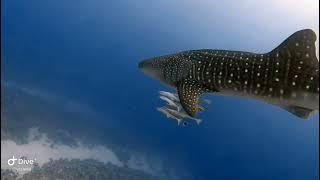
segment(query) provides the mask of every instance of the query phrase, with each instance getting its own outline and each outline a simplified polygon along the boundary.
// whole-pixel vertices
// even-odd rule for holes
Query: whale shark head
[[[185,59],[181,54],[172,54],[174,55],[169,55],[161,56],[145,60],[139,63],[139,69],[147,75],[161,82],[170,86],[175,86],[177,82],[183,79],[187,76],[190,65],[190,61]]]

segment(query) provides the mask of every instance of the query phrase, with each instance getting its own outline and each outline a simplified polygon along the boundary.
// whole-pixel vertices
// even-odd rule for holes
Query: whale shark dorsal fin
[[[183,80],[179,82],[177,86],[178,94],[180,101],[181,104],[183,108],[189,116],[194,117],[195,117],[199,109],[198,105],[199,97],[203,92],[201,85],[200,85],[194,81],[188,80]]]
[[[313,110],[297,106],[281,106],[281,108],[282,108],[296,116],[303,119],[308,119],[311,114]]]
[[[274,56],[279,57],[279,59],[291,59],[292,66],[297,65],[304,63],[303,64],[311,66],[317,65],[319,62],[317,59],[316,54],[316,49],[315,42],[317,38],[315,33],[313,30],[309,29],[305,29],[296,32],[283,41],[281,44],[269,53],[270,54]]]

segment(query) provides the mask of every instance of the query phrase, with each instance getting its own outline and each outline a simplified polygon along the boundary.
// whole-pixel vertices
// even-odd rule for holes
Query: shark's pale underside
[[[182,107],[190,116],[195,117],[199,110],[198,103],[200,95],[204,93],[211,93],[230,96],[238,96],[252,98],[264,101],[282,108],[301,118],[307,119],[312,111],[319,111],[319,62],[316,57],[315,48],[316,35],[311,29],[305,29],[295,33],[288,38],[271,52],[260,54],[240,51],[218,50],[205,49],[184,51],[174,54],[157,57],[139,62],[139,68],[146,74],[172,87],[177,88],[178,94]]]

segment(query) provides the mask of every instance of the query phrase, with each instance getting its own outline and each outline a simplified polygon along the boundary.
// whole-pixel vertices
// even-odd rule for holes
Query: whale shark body
[[[199,109],[199,96],[205,93],[210,93],[229,96],[238,96],[257,99],[280,107],[300,118],[307,119],[313,111],[319,111],[319,62],[315,53],[316,49],[315,47],[316,35],[311,29],[305,29],[294,33],[276,48],[270,52],[261,54],[248,52],[223,50],[202,49],[185,51],[174,54],[157,57],[140,62],[139,67],[143,72],[161,82],[177,89],[177,93],[182,107],[189,116],[195,117]]]

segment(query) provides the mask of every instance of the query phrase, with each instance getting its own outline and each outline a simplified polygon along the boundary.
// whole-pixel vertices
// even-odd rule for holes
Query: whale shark
[[[319,62],[316,56],[316,51],[315,42],[317,38],[315,32],[310,29],[304,29],[294,33],[286,39],[279,45],[271,51],[264,53],[259,53],[239,51],[214,49],[207,49],[189,50],[167,55],[160,56],[144,60],[138,64],[139,69],[149,76],[167,85],[176,89],[182,107],[189,116],[196,117],[199,110],[199,97],[205,93],[209,93],[214,95],[235,96],[259,100],[279,107],[302,119],[307,119],[312,112],[319,111]]]

